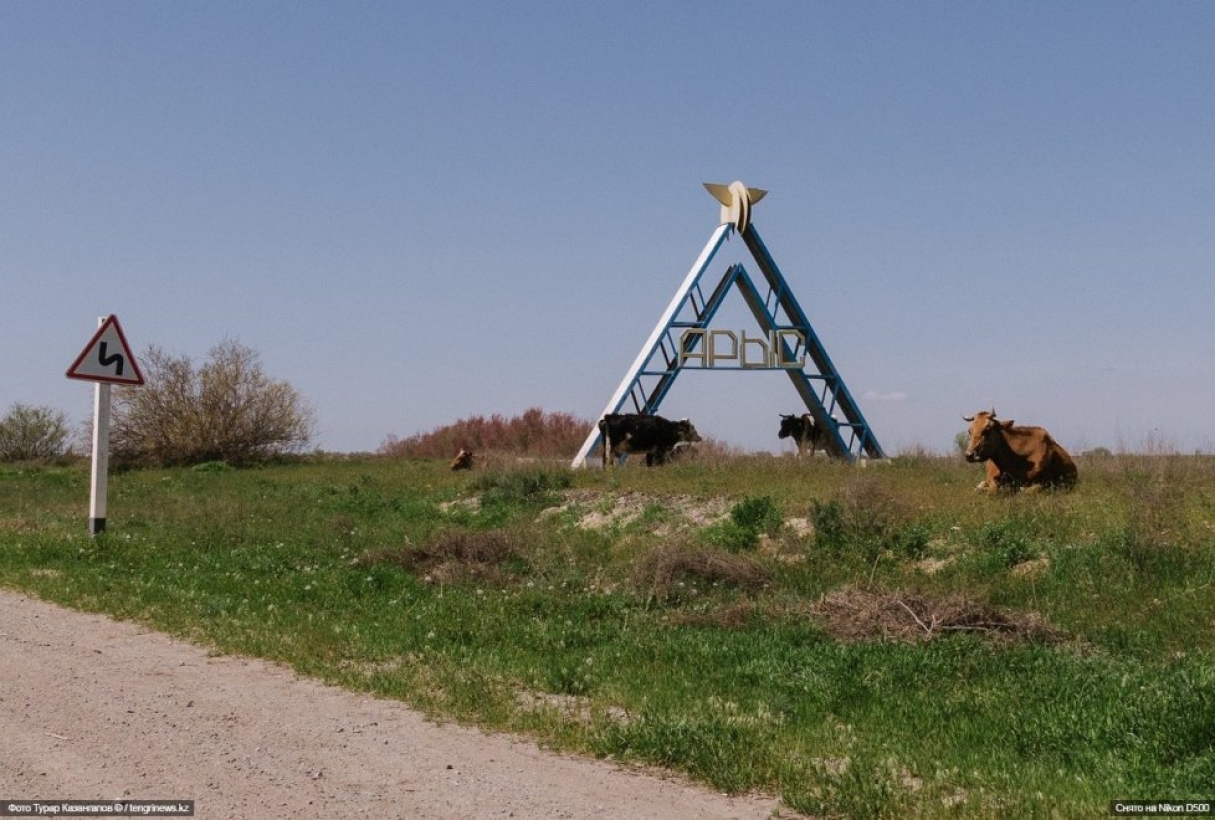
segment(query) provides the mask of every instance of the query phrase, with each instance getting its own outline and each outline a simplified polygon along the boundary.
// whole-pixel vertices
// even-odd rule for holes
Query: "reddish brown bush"
[[[497,414],[487,417],[473,416],[425,433],[417,434],[404,439],[390,435],[379,448],[380,453],[387,456],[449,459],[462,448],[477,453],[506,453],[545,458],[570,458],[579,448],[592,428],[592,423],[564,412],[547,412],[539,408],[530,408],[520,415],[509,419]]]

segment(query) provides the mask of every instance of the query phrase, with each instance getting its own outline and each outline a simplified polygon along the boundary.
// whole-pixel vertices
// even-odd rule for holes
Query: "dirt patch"
[[[565,719],[589,726],[595,722],[597,713],[589,698],[572,695],[536,692],[528,690],[522,690],[516,693],[516,702],[523,710],[531,712],[552,711]],[[628,711],[618,706],[606,706],[597,712],[606,719],[622,726],[632,721]]]
[[[727,498],[697,499],[687,495],[659,496],[638,492],[628,492],[618,495],[607,494],[594,490],[578,490],[565,493],[561,504],[545,511],[545,515],[553,515],[573,511],[578,517],[575,525],[583,529],[598,530],[614,526],[624,526],[632,523],[651,510],[661,510],[667,519],[655,525],[662,532],[677,529],[679,524],[702,527],[723,519],[728,515],[732,505]]]
[[[868,591],[851,587],[829,593],[809,608],[807,613],[820,621],[827,632],[837,639],[850,642],[884,640],[908,643],[920,643],[960,632],[975,633],[999,642],[1029,641],[1047,643],[1059,643],[1064,636],[1038,614],[1005,611],[958,596],[936,598],[904,592]]]
[[[925,558],[918,561],[912,565],[915,569],[928,575],[934,575],[953,564],[955,560],[952,556],[947,558]]]
[[[1013,576],[1018,577],[1037,577],[1045,573],[1049,568],[1051,564],[1050,558],[1043,557],[1019,563],[1012,567],[1010,571]]]

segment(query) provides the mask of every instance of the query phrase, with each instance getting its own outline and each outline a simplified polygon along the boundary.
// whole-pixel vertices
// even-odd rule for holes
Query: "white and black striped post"
[[[109,383],[97,382],[95,386],[90,491],[89,531],[91,536],[96,536],[105,531],[106,527],[110,425],[111,411],[111,387]]]

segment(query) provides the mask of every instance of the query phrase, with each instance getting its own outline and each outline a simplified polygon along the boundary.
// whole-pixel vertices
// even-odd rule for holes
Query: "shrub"
[[[986,523],[979,532],[979,541],[992,571],[1010,568],[1038,557],[1039,551],[1031,536],[1031,523],[1014,517]]]
[[[779,509],[769,496],[753,497],[748,496],[737,503],[731,510],[728,519],[706,529],[705,536],[707,540],[732,552],[752,549],[758,544],[760,534],[773,534],[780,528],[783,518]]]
[[[740,527],[760,533],[771,533],[779,529],[782,522],[782,516],[780,510],[769,496],[744,498],[733,507],[730,513],[731,520]]]
[[[111,453],[116,463],[166,466],[224,462],[236,466],[260,462],[304,448],[312,438],[313,414],[289,382],[272,380],[263,371],[256,352],[238,342],[226,340],[210,350],[206,361],[198,368],[188,357],[171,355],[154,346],[142,356],[146,383],[141,387],[123,387],[116,393],[111,428]]]
[[[848,551],[855,551],[867,561],[872,561],[885,549],[915,557],[923,553],[927,545],[927,531],[912,521],[909,505],[885,479],[867,475],[852,476],[835,497],[824,501],[811,500],[810,517],[815,527],[815,544],[829,554],[841,555]]]
[[[848,538],[848,529],[844,517],[844,508],[838,500],[822,501],[811,499],[810,518],[814,526],[815,542],[827,552],[833,554],[839,554],[846,545]]]
[[[489,452],[510,453],[537,457],[572,458],[592,428],[593,423],[562,412],[546,412],[538,408],[530,408],[520,415],[509,419],[497,414],[488,417],[476,416],[463,419],[428,432],[401,439],[390,435],[378,450],[381,454],[394,457],[449,458],[461,449],[468,449],[476,453]]]
[[[0,461],[8,462],[58,459],[66,453],[69,433],[66,417],[63,413],[46,407],[33,407],[18,403],[0,420]]]

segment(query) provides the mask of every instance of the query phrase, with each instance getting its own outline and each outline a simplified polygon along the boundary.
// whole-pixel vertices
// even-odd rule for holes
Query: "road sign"
[[[103,321],[95,334],[67,372],[66,377],[111,384],[144,385],[144,379],[115,315],[111,315]]]

